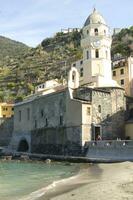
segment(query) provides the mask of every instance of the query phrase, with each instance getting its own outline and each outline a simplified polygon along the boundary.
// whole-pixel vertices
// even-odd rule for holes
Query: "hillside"
[[[10,59],[13,58],[17,58],[23,56],[24,54],[28,52],[29,47],[24,44],[10,39],[2,36],[0,36],[0,67],[3,67],[4,65],[6,66],[9,61],[10,63]]]
[[[16,99],[22,100],[25,96],[30,94],[34,92],[35,86],[46,81],[50,79],[57,78],[61,81],[66,78],[72,62],[82,58],[82,51],[80,45],[81,33],[76,31],[74,32],[65,34],[61,33],[57,33],[54,37],[45,39],[35,48],[30,48],[23,44],[0,36],[0,49],[1,53],[0,62],[0,101],[13,101]],[[124,29],[118,34],[113,36],[112,49],[112,57],[118,53],[124,56],[130,56],[133,52],[133,26],[129,29]]]
[[[41,83],[49,79],[59,78],[61,82],[64,77],[66,79],[67,73],[70,68],[71,63],[76,60],[81,58],[82,54],[80,47],[80,33],[76,32],[65,34],[57,33],[55,37],[46,39],[42,41],[42,43],[35,48],[26,49],[22,55],[16,56],[10,55],[10,58],[6,59],[3,67],[0,68],[0,100],[11,101],[16,98],[21,99],[25,96],[33,92],[36,85]]]

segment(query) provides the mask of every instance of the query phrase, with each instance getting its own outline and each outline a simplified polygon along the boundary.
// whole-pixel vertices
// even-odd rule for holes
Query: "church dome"
[[[93,12],[89,17],[88,17],[84,25],[85,26],[87,26],[91,24],[105,24],[106,26],[106,23],[103,17],[100,13],[99,14],[95,8]]]

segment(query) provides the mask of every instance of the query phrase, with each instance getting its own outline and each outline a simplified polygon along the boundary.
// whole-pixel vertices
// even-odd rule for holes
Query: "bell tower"
[[[96,9],[94,9],[93,13],[88,17],[86,21],[82,30],[82,33],[81,46],[83,50],[83,75],[82,84],[93,83],[93,85],[97,87],[101,87],[105,86],[109,84],[109,85],[113,86],[114,84],[112,80],[111,63],[111,45],[112,41],[109,29],[104,19],[101,14],[98,13]]]

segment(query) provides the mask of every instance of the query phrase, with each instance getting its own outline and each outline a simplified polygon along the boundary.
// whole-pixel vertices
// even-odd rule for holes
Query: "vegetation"
[[[114,58],[114,55],[118,53],[122,55],[123,56],[129,56],[133,54],[133,26],[128,29],[126,28],[127,29],[122,29],[121,32],[113,36],[112,51],[112,55]]]

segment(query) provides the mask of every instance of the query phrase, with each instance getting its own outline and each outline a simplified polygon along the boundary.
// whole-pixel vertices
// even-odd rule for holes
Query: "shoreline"
[[[133,198],[133,166],[131,162],[124,162],[126,163],[104,164],[96,164],[87,166],[79,172],[75,178],[73,179],[68,180],[68,181],[61,185],[57,185],[54,189],[40,198],[38,199],[41,200],[84,200],[88,199],[93,200],[121,200],[125,199],[132,200]]]

